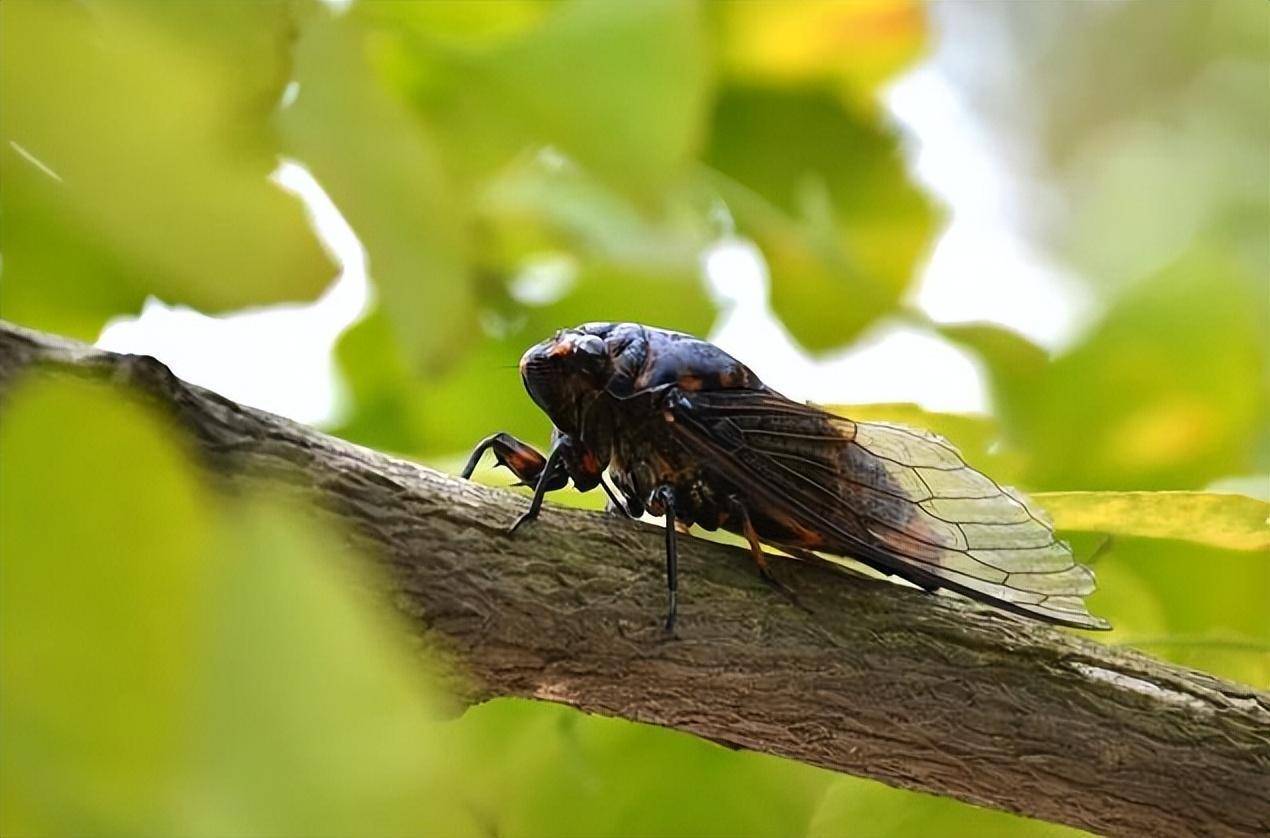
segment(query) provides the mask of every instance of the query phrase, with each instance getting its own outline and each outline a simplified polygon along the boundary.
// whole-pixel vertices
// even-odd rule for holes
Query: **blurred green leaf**
[[[840,347],[897,304],[927,249],[936,223],[935,212],[921,192],[909,181],[899,151],[898,138],[872,115],[846,109],[831,93],[818,89],[769,89],[732,85],[721,90],[716,102],[712,131],[704,160],[715,173],[707,178],[733,212],[741,232],[756,240],[772,273],[772,307],[799,340],[813,351]]]
[[[331,431],[352,441],[401,454],[420,456],[454,453],[475,445],[482,437],[502,428],[486,430],[493,417],[531,439],[546,441],[549,437],[549,424],[524,393],[516,366],[521,351],[507,341],[484,340],[448,370],[423,379],[396,360],[396,349],[385,312],[378,308],[346,332],[337,346],[336,354],[341,374],[349,389],[351,409]]]
[[[409,94],[425,120],[444,131],[448,157],[458,170],[474,175],[489,174],[526,150],[548,145],[610,184],[650,202],[675,179],[696,150],[704,130],[709,80],[704,29],[698,4],[665,0],[631,4],[561,3],[530,26],[518,26],[512,38],[455,41],[452,26],[435,35],[432,26],[434,12],[429,5],[369,4],[360,12],[399,39],[397,60],[384,62],[388,77]],[[475,10],[464,15],[469,22],[482,14]]]
[[[1263,551],[1226,550],[1195,543],[1157,539],[1116,538],[1095,563],[1099,586],[1088,602],[1091,610],[1111,620],[1113,630],[1098,637],[1100,641],[1137,647],[1151,655],[1261,688],[1270,687],[1270,612],[1265,607],[1265,592],[1270,589],[1270,565]]]
[[[907,835],[948,834],[1009,838],[1023,838],[1027,836],[1085,836],[1083,831],[958,802],[954,800],[893,788],[880,783],[849,777],[837,777],[829,786],[807,830],[808,838],[833,838],[846,835]]]
[[[1022,339],[991,327],[941,326],[942,333],[978,351],[989,368],[1006,439],[1015,449],[1028,452],[1024,483],[1036,489],[1196,489],[1223,475],[1256,472],[1270,425],[1270,391],[1264,385],[1270,375],[1265,347],[1270,337],[1270,313],[1259,290],[1225,254],[1196,251],[1125,295],[1081,344],[1047,364],[1043,352]]]
[[[0,556],[4,557],[0,585],[0,753],[4,792],[0,830],[6,834],[174,832],[172,802],[182,784],[174,769],[181,759],[191,695],[198,688],[193,667],[203,612],[200,597],[203,551],[212,524],[207,493],[185,472],[183,453],[173,438],[146,412],[104,388],[72,381],[33,385],[8,397],[0,437]]]
[[[105,385],[59,379],[38,382],[8,396],[0,440],[0,556],[0,671],[5,687],[0,696],[0,830],[7,834],[402,834],[426,827],[440,834],[474,834],[439,760],[436,701],[420,680],[421,668],[399,630],[353,592],[366,585],[364,566],[332,551],[332,540],[272,504],[230,505],[193,480],[180,445],[156,417]]]
[[[387,0],[361,0],[352,11],[363,19],[376,25],[408,32],[412,35],[454,49],[489,49],[521,37],[542,24],[543,20],[559,4],[558,0],[502,0],[498,3],[473,3],[466,0],[433,0],[427,3],[398,3]]]
[[[586,167],[639,196],[669,183],[697,149],[704,129],[709,81],[699,3],[656,0],[615,6],[582,2],[563,6],[531,37],[500,50],[490,63],[491,101],[511,106],[524,127]]]
[[[364,590],[364,559],[340,555],[329,546],[338,542],[278,505],[258,502],[227,515],[211,548],[226,559],[220,573],[209,581],[207,639],[199,653],[196,743],[190,766],[201,806],[190,815],[201,834],[406,834],[422,831],[440,835],[479,834],[454,794],[467,780],[448,777],[448,761],[440,747],[439,699],[422,678],[424,668],[405,640],[405,633]]]
[[[1033,499],[1047,511],[1060,529],[1099,532],[1128,536],[1170,539],[1195,542],[1233,550],[1270,550],[1270,503],[1241,495],[1194,492],[1051,492],[1034,494]]]
[[[610,835],[673,836],[783,836],[801,831],[833,773],[755,753],[737,752],[680,733],[576,712],[569,708],[515,700],[500,700],[472,708],[453,728],[459,758],[453,768],[470,779],[480,820],[492,834],[511,836],[587,836]]]
[[[639,272],[654,278],[662,274],[696,276],[700,252],[711,242],[705,207],[695,206],[690,192],[676,190],[667,194],[666,213],[652,218],[631,200],[567,161],[544,152],[511,165],[485,185],[478,199],[479,224],[486,233],[485,249],[480,262],[496,274],[510,274],[522,266],[526,258],[563,251],[582,262],[621,265],[628,273]]]
[[[267,180],[278,159],[269,121],[288,77],[290,6],[281,3],[171,4],[13,0],[0,7],[0,109],[4,111],[0,243],[5,265],[0,301],[7,318],[92,340],[109,316],[137,312],[147,294],[211,311],[315,297],[333,277],[333,266],[309,228],[300,202]]]
[[[300,93],[295,103],[281,114],[281,125],[288,149],[308,164],[355,230],[368,255],[368,270],[392,329],[394,344],[383,346],[377,363],[394,364],[398,354],[409,369],[444,367],[474,342],[475,311],[466,200],[453,185],[430,128],[420,122],[405,102],[384,87],[374,66],[374,56],[384,48],[355,16],[315,7],[305,16],[296,48],[296,76]]]

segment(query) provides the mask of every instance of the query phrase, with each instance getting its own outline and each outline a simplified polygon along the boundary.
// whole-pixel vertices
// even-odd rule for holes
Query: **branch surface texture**
[[[660,529],[596,513],[554,508],[510,538],[505,529],[528,502],[513,493],[481,487],[335,438],[181,381],[153,357],[115,354],[0,322],[0,394],[26,369],[36,365],[46,374],[99,376],[133,386],[168,412],[195,438],[205,464],[231,483],[299,495],[389,568],[390,598],[431,645],[442,647],[468,674],[465,701],[515,695],[565,703],[587,711],[670,727],[735,747],[760,751],[880,781],[1109,834],[1270,834],[1270,694],[967,603],[790,561],[779,568],[808,610],[799,610],[760,581],[746,552],[700,539],[680,539],[680,624],[674,639],[661,632],[665,595]]]

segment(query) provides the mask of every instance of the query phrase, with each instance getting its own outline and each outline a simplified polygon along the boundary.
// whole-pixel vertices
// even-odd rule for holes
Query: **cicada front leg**
[[[492,448],[498,465],[507,468],[514,473],[522,485],[536,486],[540,479],[547,463],[547,458],[533,447],[506,433],[498,433],[488,437],[480,442],[473,451],[461,474],[464,479],[470,478],[484,453]],[[561,484],[555,488],[562,488],[568,478],[561,472],[559,479]]]
[[[504,466],[514,473],[522,485],[534,486],[535,492],[529,509],[517,519],[510,529],[511,533],[524,523],[537,517],[541,508],[544,494],[548,491],[564,488],[570,479],[565,466],[563,441],[558,439],[549,455],[545,457],[533,447],[506,433],[497,433],[483,440],[476,447],[460,475],[464,478],[470,478],[485,451],[493,450],[498,465]]]
[[[568,483],[568,476],[564,466],[564,456],[566,443],[558,439],[547,457],[541,470],[529,508],[516,520],[508,530],[509,534],[514,533],[521,525],[538,517],[547,491],[562,488]]]

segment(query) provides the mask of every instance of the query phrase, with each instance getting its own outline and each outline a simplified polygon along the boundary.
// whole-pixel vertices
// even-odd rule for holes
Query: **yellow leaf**
[[[802,0],[798,2],[763,2],[726,4],[723,22],[723,62],[740,78],[761,82],[800,83],[829,79],[840,82],[849,98],[869,99],[878,86],[915,58],[926,41],[926,23],[920,4],[911,0]]]
[[[1229,549],[1251,551],[1270,550],[1270,503],[1242,495],[1183,491],[1075,492],[1038,493],[1033,495],[1034,500],[1051,514],[1059,529],[1110,533],[1124,536],[1191,541]]]

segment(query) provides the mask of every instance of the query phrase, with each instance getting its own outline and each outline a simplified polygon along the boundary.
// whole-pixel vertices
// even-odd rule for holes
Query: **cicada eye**
[[[593,335],[585,335],[576,340],[575,345],[577,350],[589,356],[596,357],[603,357],[606,353],[605,345],[603,340],[597,336]]]

